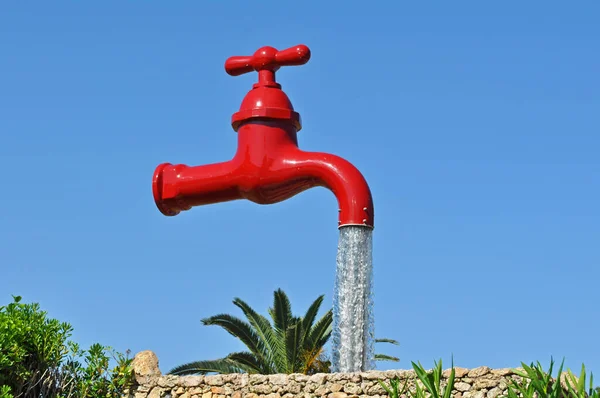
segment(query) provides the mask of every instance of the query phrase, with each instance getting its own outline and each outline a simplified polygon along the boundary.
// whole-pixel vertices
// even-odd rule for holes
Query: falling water
[[[333,372],[356,372],[374,369],[374,331],[372,285],[373,272],[372,261],[372,229],[360,226],[343,226],[340,230],[337,258],[337,265],[334,295],[334,320],[332,342]]]

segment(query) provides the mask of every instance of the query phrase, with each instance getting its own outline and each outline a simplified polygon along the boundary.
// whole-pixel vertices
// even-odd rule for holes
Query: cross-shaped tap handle
[[[237,76],[254,71],[259,72],[259,84],[275,83],[274,74],[281,66],[296,66],[305,64],[309,61],[311,53],[309,48],[304,45],[298,45],[294,47],[279,51],[272,47],[266,46],[259,49],[251,56],[234,56],[227,59],[225,63],[225,69],[228,74],[232,76]]]

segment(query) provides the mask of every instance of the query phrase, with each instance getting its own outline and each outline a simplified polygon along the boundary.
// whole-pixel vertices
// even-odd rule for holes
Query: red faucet
[[[173,216],[192,207],[240,199],[247,199],[259,204],[273,204],[287,199],[307,189],[319,186],[328,188],[335,194],[339,205],[339,226],[358,225],[374,228],[374,210],[370,189],[362,174],[349,162],[332,154],[302,151],[298,148],[297,133],[301,128],[301,117],[295,112],[289,99],[275,80],[275,72],[282,66],[304,65],[311,58],[308,46],[299,45],[279,52],[274,47],[262,47],[251,56],[235,56],[228,59],[225,64],[226,73],[236,76],[254,71],[258,71],[258,81],[243,100],[239,111],[232,116],[232,126],[238,135],[238,147],[235,156],[229,161],[199,166],[173,165],[165,162],[156,168],[153,178],[153,195],[158,208],[165,216]]]

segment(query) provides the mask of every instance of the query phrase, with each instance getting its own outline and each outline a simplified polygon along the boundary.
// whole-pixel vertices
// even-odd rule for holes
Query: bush
[[[82,350],[76,343],[69,341],[72,331],[71,325],[48,318],[46,312],[40,310],[39,304],[22,304],[21,297],[15,296],[13,302],[0,308],[0,398],[36,398],[40,397],[53,398],[81,397],[108,398],[121,396],[132,380],[131,361],[128,357],[100,344],[94,344],[87,350]],[[110,356],[116,361],[116,367],[109,369]]]

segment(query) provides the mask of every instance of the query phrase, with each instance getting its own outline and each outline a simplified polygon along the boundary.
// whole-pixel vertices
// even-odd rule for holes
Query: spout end
[[[366,223],[342,223],[344,224],[339,223],[338,225],[338,229],[345,227],[353,226],[362,227],[373,230],[374,228],[374,226]]]
[[[163,215],[168,216],[175,216],[180,213],[180,211],[171,207],[164,201],[163,196],[163,171],[166,167],[173,166],[169,163],[163,163],[158,166],[155,170],[153,177],[152,185],[153,195],[155,203],[158,209]]]

